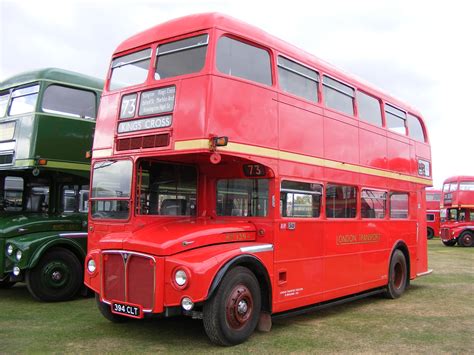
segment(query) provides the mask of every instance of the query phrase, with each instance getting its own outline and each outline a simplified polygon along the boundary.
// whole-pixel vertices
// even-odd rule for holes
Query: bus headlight
[[[10,243],[7,247],[7,253],[10,257],[13,253],[13,245],[11,244]]]
[[[94,260],[92,259],[90,259],[87,264],[87,268],[89,272],[89,273],[93,274],[95,272],[96,268],[96,264]]]
[[[21,271],[19,267],[17,266],[16,265],[13,269],[13,275],[15,276],[19,276]]]
[[[20,261],[22,257],[22,251],[20,250],[19,249],[16,253],[16,257],[17,261]]]
[[[182,287],[186,284],[188,280],[188,276],[186,272],[182,269],[178,269],[175,273],[174,278],[175,282],[178,286]]]
[[[186,311],[189,311],[193,309],[194,305],[193,301],[188,297],[184,297],[181,302],[181,304],[182,308]]]

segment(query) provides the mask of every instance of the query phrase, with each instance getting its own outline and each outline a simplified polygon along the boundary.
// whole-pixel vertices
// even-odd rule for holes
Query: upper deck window
[[[459,185],[459,190],[462,191],[474,191],[474,182],[463,182],[461,181]]]
[[[12,100],[9,114],[14,115],[27,113],[34,112],[36,107],[36,103],[38,96],[39,89],[39,85],[32,85],[34,86],[25,87],[17,89],[12,92]]]
[[[155,74],[155,79],[157,80],[198,72],[204,67],[208,42],[208,34],[204,34],[168,43],[158,46],[157,51],[157,62]]]
[[[418,118],[408,113],[407,118],[407,123],[409,134],[410,137],[421,142],[425,142],[425,138],[422,126]]]
[[[403,111],[394,107],[394,106],[387,104],[385,106],[385,111],[386,125],[389,130],[402,134],[406,134],[406,128],[405,124],[406,118],[406,113]]]
[[[358,91],[357,96],[358,110],[358,114],[360,119],[369,123],[382,127],[382,119],[381,108],[379,100],[375,98],[360,91]]]
[[[109,87],[110,90],[118,89],[142,83],[146,80],[150,64],[151,54],[151,49],[149,48],[137,52],[116,58],[112,60],[111,70],[112,70]]]
[[[426,201],[440,201],[441,199],[441,194],[439,193],[426,193]]]
[[[0,117],[4,117],[6,113],[6,111],[8,104],[9,96],[9,92],[0,94]]]
[[[272,83],[270,57],[269,53],[265,50],[225,36],[219,39],[217,46],[216,61],[218,70],[224,74],[242,78],[270,86]]]
[[[57,85],[49,85],[45,91],[42,102],[42,110],[45,112],[84,118],[95,118],[96,114],[96,98],[94,93],[89,91]]]
[[[349,115],[354,115],[353,99],[354,97],[354,89],[349,86],[342,83],[327,76],[323,76],[323,82],[324,104],[328,107],[333,108]]]
[[[452,182],[454,183],[445,183],[443,186],[443,192],[447,192],[456,191],[458,186],[458,183],[456,182]]]
[[[278,63],[279,85],[283,91],[302,97],[310,101],[318,102],[318,90],[319,74],[313,70],[281,56],[278,56]]]

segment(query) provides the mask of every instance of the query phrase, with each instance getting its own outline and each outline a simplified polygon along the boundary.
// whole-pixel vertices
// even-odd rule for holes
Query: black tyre
[[[470,247],[474,246],[474,235],[472,232],[468,231],[466,231],[461,234],[458,239],[458,245],[465,247]]]
[[[434,232],[432,228],[427,228],[427,239],[429,240],[433,239],[434,235]]]
[[[96,303],[99,310],[102,315],[108,320],[115,323],[121,323],[129,320],[130,318],[122,316],[112,313],[110,305],[100,301],[100,297],[96,292],[95,297]]]
[[[389,279],[386,291],[385,291],[384,295],[386,298],[395,299],[400,297],[404,292],[407,286],[408,282],[408,273],[407,264],[405,256],[401,250],[396,249],[393,253],[391,258],[389,270]]]
[[[206,333],[212,342],[218,345],[225,346],[235,345],[243,342],[247,340],[256,328],[259,319],[261,308],[261,297],[260,288],[257,280],[253,273],[246,268],[238,266],[232,269],[225,276],[215,294],[205,303],[203,311],[203,322]]]
[[[61,248],[53,248],[44,254],[37,265],[26,273],[26,282],[29,292],[37,299],[43,301],[63,301],[68,300],[74,297],[80,288],[83,282],[83,271],[82,264],[76,256],[71,251]]]
[[[454,246],[456,244],[456,240],[451,240],[447,241],[442,241],[445,246]]]
[[[4,280],[0,280],[0,289],[6,289],[10,288],[16,284],[16,282],[9,281],[8,278]]]

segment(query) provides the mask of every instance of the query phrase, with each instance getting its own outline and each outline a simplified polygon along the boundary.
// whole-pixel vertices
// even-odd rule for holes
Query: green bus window
[[[96,117],[96,97],[93,92],[57,85],[51,85],[46,88],[43,96],[42,105],[42,110],[45,112],[91,119]]]
[[[25,87],[17,89],[12,92],[12,100],[9,114],[12,115],[24,114],[27,113],[34,112],[36,107],[36,103],[38,96],[39,89],[39,85],[35,85],[33,86]]]

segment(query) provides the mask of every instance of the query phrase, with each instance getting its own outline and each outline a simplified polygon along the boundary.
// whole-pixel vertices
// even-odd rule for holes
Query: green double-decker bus
[[[47,68],[14,76],[0,83],[0,288],[8,288],[19,282],[26,282],[29,291],[35,298],[45,301],[59,301],[73,298],[83,286],[83,263],[86,250],[90,162],[85,153],[91,149],[96,116],[103,82],[95,78],[56,68]]]

